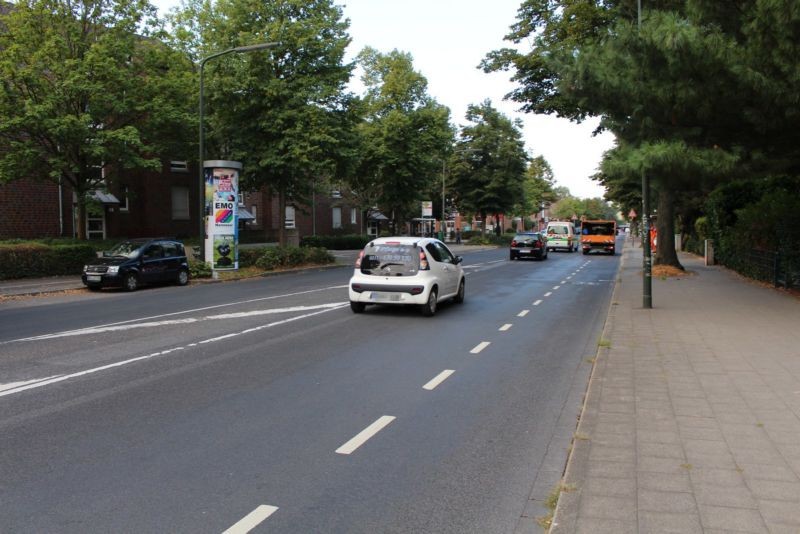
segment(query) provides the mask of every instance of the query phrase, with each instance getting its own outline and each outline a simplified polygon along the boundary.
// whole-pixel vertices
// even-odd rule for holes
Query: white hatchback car
[[[462,258],[453,254],[445,244],[435,238],[405,237],[381,237],[368,243],[356,261],[354,273],[349,284],[349,297],[351,309],[355,313],[363,312],[367,304],[406,304],[421,305],[423,316],[434,316],[439,302],[451,298],[458,303],[463,302],[465,293],[465,277],[461,266]]]

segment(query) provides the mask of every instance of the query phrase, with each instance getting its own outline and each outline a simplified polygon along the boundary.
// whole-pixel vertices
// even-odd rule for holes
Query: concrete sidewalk
[[[700,258],[681,254],[681,262],[693,274],[673,279],[653,279],[653,310],[642,309],[642,249],[625,244],[623,262],[566,471],[551,533],[644,533],[745,532],[800,533],[800,299],[750,282],[719,266],[706,267]]]

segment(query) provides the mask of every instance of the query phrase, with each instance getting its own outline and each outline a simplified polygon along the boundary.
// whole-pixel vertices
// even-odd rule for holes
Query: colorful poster
[[[205,210],[207,235],[205,244],[206,260],[210,262],[213,270],[229,270],[238,269],[238,177],[241,166],[238,162],[222,161],[204,161],[205,195]]]
[[[238,264],[238,245],[236,236],[232,235],[219,235],[214,237],[213,246],[213,259],[212,268],[216,270],[226,270],[235,269]]]

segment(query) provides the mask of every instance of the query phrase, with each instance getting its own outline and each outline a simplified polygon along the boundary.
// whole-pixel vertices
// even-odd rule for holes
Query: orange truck
[[[584,255],[594,250],[607,252],[613,256],[615,253],[615,243],[617,231],[617,225],[615,220],[587,220],[582,222],[581,229],[581,247]]]

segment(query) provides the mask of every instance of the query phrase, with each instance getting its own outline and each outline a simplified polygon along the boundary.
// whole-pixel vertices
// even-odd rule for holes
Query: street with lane
[[[0,530],[47,532],[141,531],[145,532],[514,532],[522,516],[546,511],[535,494],[555,486],[561,476],[610,300],[619,262],[617,256],[552,253],[547,261],[508,261],[506,249],[465,253],[466,302],[443,304],[431,319],[412,308],[368,307],[364,314],[351,314],[346,298],[350,268],[319,270],[219,284],[148,288],[135,293],[109,292],[4,304],[0,312]]]

